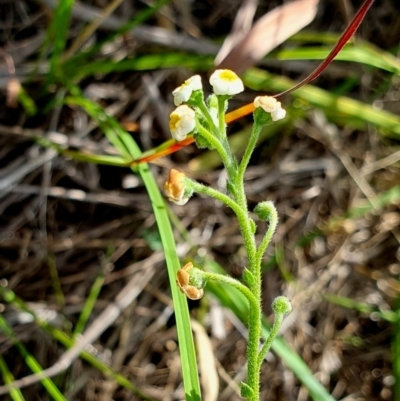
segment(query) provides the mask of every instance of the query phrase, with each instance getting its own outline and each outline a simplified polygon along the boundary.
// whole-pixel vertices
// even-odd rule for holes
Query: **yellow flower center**
[[[233,71],[229,70],[225,70],[221,72],[220,77],[223,80],[231,82],[237,80],[238,78],[236,74]]]
[[[171,131],[175,131],[179,125],[180,121],[181,121],[181,117],[177,114],[171,114],[170,117],[169,124],[169,128]]]

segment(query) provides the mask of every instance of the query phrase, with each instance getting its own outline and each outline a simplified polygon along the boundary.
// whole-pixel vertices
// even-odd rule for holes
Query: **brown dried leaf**
[[[256,22],[250,32],[243,37],[233,48],[229,54],[216,66],[219,68],[228,68],[239,74],[243,73],[247,68],[253,65],[271,51],[288,38],[299,31],[311,22],[315,17],[319,0],[299,0],[294,2],[278,7],[261,18]]]

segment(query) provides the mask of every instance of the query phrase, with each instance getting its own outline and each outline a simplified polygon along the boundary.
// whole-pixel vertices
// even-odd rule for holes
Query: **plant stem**
[[[254,122],[251,135],[246,147],[244,154],[239,166],[238,173],[238,181],[244,182],[244,175],[252,154],[254,150],[258,140],[262,127],[263,126]]]
[[[232,163],[232,158],[230,152],[231,151],[228,151],[224,145],[218,138],[213,135],[199,123],[196,124],[196,130],[197,128],[199,134],[202,137],[210,144],[211,148],[216,150],[220,156],[225,166],[230,166]]]
[[[272,202],[268,202],[268,206],[270,210],[270,212],[268,218],[269,226],[267,231],[264,236],[259,246],[256,254],[256,258],[259,264],[261,264],[262,259],[265,252],[269,244],[276,229],[278,222],[278,216],[277,211],[275,207]]]
[[[257,363],[257,367],[259,371],[260,369],[264,359],[278,333],[283,321],[284,315],[282,314],[275,314],[274,322],[270,333],[267,339],[259,353]]]
[[[247,202],[244,207],[234,200],[228,196],[212,188],[191,180],[189,180],[189,184],[193,191],[199,193],[209,196],[222,202],[231,209],[236,215],[238,220],[241,233],[244,239],[244,243],[249,260],[250,265],[256,261],[256,247],[252,227],[249,221],[250,217],[248,216],[247,207]]]
[[[249,305],[253,308],[258,308],[258,302],[256,298],[249,288],[243,284],[239,281],[229,276],[224,275],[216,273],[202,272],[203,276],[206,281],[211,281],[218,282],[229,285],[239,290],[246,297],[249,302]]]

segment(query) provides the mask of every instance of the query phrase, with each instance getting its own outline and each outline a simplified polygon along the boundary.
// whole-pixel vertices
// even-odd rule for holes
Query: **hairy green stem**
[[[268,219],[269,225],[268,229],[259,245],[256,255],[256,258],[259,264],[261,264],[262,259],[276,229],[278,222],[278,216],[277,211],[274,205],[273,205],[271,201],[268,206],[269,206],[269,214]]]
[[[258,141],[259,135],[262,129],[262,125],[258,124],[254,122],[251,134],[241,161],[239,166],[238,173],[237,177],[238,181],[244,182],[244,175],[252,154]]]
[[[225,166],[230,166],[232,163],[230,152],[228,151],[224,145],[218,138],[213,135],[199,123],[195,124],[199,135],[203,138],[209,143],[211,147],[217,151],[221,158]]]
[[[212,281],[227,284],[237,289],[248,299],[249,305],[253,308],[258,308],[258,301],[254,295],[247,286],[246,286],[239,281],[229,276],[224,275],[216,273],[207,272],[203,272],[203,276],[206,281]]]
[[[211,128],[213,126],[216,136],[220,137],[219,128],[220,127],[216,126],[214,121],[209,111],[209,110],[203,100],[203,101],[198,103],[197,105],[200,110],[203,114]]]
[[[257,367],[258,371],[260,371],[263,361],[267,353],[271,347],[273,342],[277,335],[282,324],[284,316],[284,314],[275,314],[274,321],[271,331],[266,341],[262,347],[258,355],[257,363]]]

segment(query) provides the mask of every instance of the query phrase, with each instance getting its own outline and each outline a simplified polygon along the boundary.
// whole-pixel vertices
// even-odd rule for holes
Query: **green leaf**
[[[180,292],[176,283],[176,273],[180,267],[180,262],[177,255],[174,237],[163,197],[160,192],[157,184],[147,164],[142,164],[137,167],[137,171],[140,175],[147,189],[159,230],[162,243],[164,248],[175,313],[184,384],[185,392],[187,401],[200,401],[201,397],[197,366],[195,351],[190,323],[190,319],[186,297]],[[85,98],[81,97],[69,97],[65,100],[68,105],[77,105],[83,108],[96,122],[110,141],[127,161],[137,158],[141,156],[141,152],[129,133],[123,130],[117,121],[113,118],[107,115],[101,107]]]

